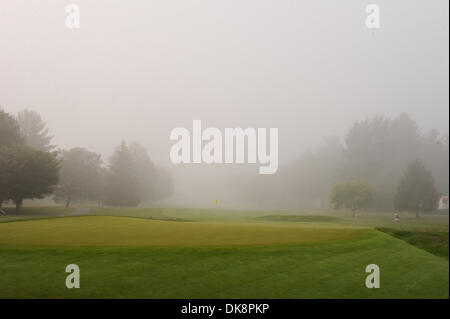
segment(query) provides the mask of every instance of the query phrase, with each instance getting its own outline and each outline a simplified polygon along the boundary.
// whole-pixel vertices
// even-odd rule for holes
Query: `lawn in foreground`
[[[265,242],[251,246],[235,246],[217,245],[213,247],[205,245],[192,246],[170,245],[163,247],[70,247],[66,246],[42,247],[21,246],[2,242],[0,248],[0,298],[209,298],[448,298],[448,261],[376,230],[365,230],[358,235],[322,243],[314,242],[269,244]],[[81,271],[81,289],[69,289],[65,288],[65,266],[72,263],[79,264]],[[381,289],[365,289],[365,266],[372,263],[379,265],[381,270]],[[37,221],[6,223],[1,225],[24,225],[28,231],[32,227],[28,223],[36,223],[36,227],[43,228]],[[196,224],[181,222],[159,222],[178,227]],[[303,229],[296,226],[278,230],[279,237],[291,228],[301,233]],[[68,223],[63,219],[47,219],[42,222],[58,221]],[[70,219],[79,221],[95,217],[77,217]],[[315,232],[328,231],[327,227],[318,227]],[[103,217],[105,224],[109,218]],[[216,238],[220,240],[220,231]]]

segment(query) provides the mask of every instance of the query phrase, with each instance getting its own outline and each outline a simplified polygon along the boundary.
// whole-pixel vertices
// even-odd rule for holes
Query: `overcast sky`
[[[65,7],[70,1],[0,0],[0,104],[7,112],[16,113],[24,107],[39,111],[54,136],[54,142],[64,148],[82,146],[108,157],[120,140],[137,141],[144,145],[157,163],[169,165],[170,131],[178,125],[192,129],[192,119],[201,119],[205,126],[223,127],[279,127],[280,162],[284,163],[298,156],[304,149],[316,147],[326,136],[335,135],[342,137],[354,121],[379,114],[394,116],[406,111],[425,129],[435,128],[448,133],[449,100],[448,95],[448,0],[333,1],[259,0],[218,0],[72,1],[80,6],[80,29],[68,29],[65,25]],[[376,30],[365,28],[365,6],[369,3],[377,3],[381,10],[381,28]]]

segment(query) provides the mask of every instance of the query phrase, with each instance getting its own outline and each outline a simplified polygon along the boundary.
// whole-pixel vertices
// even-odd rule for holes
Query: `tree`
[[[139,192],[139,196],[140,202],[142,202],[150,200],[155,199],[156,192],[156,188],[159,187],[157,181],[157,173],[156,168],[154,164],[151,160],[145,148],[136,142],[129,145],[129,149],[133,162],[134,170],[136,174],[138,184]]]
[[[424,136],[421,150],[420,159],[431,172],[435,180],[436,189],[442,194],[448,194],[449,190],[449,150],[448,135],[441,135],[437,130],[433,129]]]
[[[109,170],[106,178],[105,203],[106,205],[119,206],[137,206],[140,201],[138,180],[136,174],[132,157],[128,148],[124,141],[115,151],[110,160]]]
[[[37,112],[30,110],[24,110],[18,113],[17,119],[20,125],[21,131],[25,138],[27,145],[37,149],[45,151],[49,151],[53,150],[56,146],[50,144],[53,137],[48,135],[48,128],[46,128],[46,124],[42,121],[41,116]]]
[[[400,122],[391,120],[382,116],[376,116],[374,118],[356,122],[350,129],[345,139],[344,161],[342,166],[338,173],[341,180],[365,179],[376,187],[377,191],[374,195],[373,204],[379,208],[385,209],[392,205],[392,199],[394,194],[398,171],[398,162],[401,162],[402,152],[397,152],[397,150],[402,150],[404,145],[409,145],[410,142],[404,139],[403,129],[392,123],[399,123]]]
[[[295,209],[302,208],[312,209],[316,208],[325,209],[329,202],[329,198],[332,187],[338,181],[336,172],[338,169],[338,165],[342,160],[342,145],[337,137],[332,136],[325,139],[323,143],[314,151],[305,151],[295,160],[282,166],[277,174],[267,175],[244,176],[240,175],[239,180],[239,185],[237,188],[232,176],[226,183],[230,183],[229,188],[233,190],[237,199],[242,201],[249,202],[259,205],[266,208],[271,207]]]
[[[150,158],[146,149],[141,145],[135,142],[130,144],[128,148],[131,155],[138,183],[139,195],[140,202],[161,200],[171,195],[173,191],[173,183],[171,175],[165,168],[155,165]]]
[[[55,201],[64,201],[67,208],[72,201],[95,200],[101,200],[102,175],[101,177],[102,164],[101,155],[89,151],[83,148],[76,147],[69,150],[65,150],[61,151],[61,159],[60,180],[55,192]]]
[[[24,139],[20,132],[20,128],[18,123],[16,119],[12,116],[0,109],[0,163],[5,163],[7,159],[7,154],[6,149],[15,146],[23,145]],[[7,198],[6,192],[8,185],[9,177],[9,173],[4,165],[0,164],[0,209],[3,203]]]
[[[375,189],[371,206],[381,210],[390,210],[394,208],[394,200],[398,183],[404,169],[412,159],[416,158],[421,160],[432,173],[435,179],[436,189],[441,193],[448,193],[449,187],[449,141],[448,134],[442,135],[435,130],[423,134],[415,121],[408,114],[404,113],[394,118],[379,116],[358,121],[351,126],[342,145],[337,137],[327,140],[325,144],[313,151],[305,151],[296,159],[280,167],[279,172],[271,176],[240,177],[239,187],[235,187],[236,198],[266,207],[307,208],[325,208],[333,185],[356,179],[364,179]]]
[[[20,132],[20,127],[16,119],[12,116],[0,109],[0,147],[10,146],[23,144],[24,139]]]
[[[432,173],[426,168],[424,164],[417,160],[415,160],[409,164],[403,176],[400,180],[394,202],[395,208],[400,211],[412,211],[416,213],[416,217],[419,218],[420,211],[429,211],[435,209],[438,203],[439,195],[435,187],[434,180]]]
[[[57,158],[57,154],[34,149],[28,146],[13,146],[4,148],[0,157],[0,183],[4,193],[5,198],[11,200],[15,203],[17,212],[22,206],[23,199],[28,199],[41,198],[52,193],[58,181],[59,162]]]
[[[372,200],[374,191],[367,181],[360,179],[355,180],[344,183],[335,185],[330,196],[331,202],[336,210],[343,206],[351,209],[353,217],[356,217],[357,211],[366,206],[370,204]]]
[[[9,182],[11,179],[10,173],[7,169],[8,165],[7,166],[8,161],[7,157],[9,148],[4,146],[0,146],[0,210],[4,201],[8,200],[8,186]]]
[[[16,205],[16,210],[20,209],[22,205],[23,199],[42,198],[43,196],[51,194],[58,179],[59,162],[56,153],[52,153],[35,149],[25,145],[25,139],[22,135],[20,125],[17,120],[0,109],[0,206],[4,200],[12,200]]]

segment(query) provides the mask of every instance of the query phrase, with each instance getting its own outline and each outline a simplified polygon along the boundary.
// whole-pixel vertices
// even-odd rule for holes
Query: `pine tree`
[[[416,214],[417,219],[421,211],[430,211],[437,208],[436,207],[438,203],[439,195],[435,187],[434,179],[431,172],[426,168],[424,164],[417,160],[416,160],[409,164],[404,174],[399,183],[394,203],[397,210],[402,211],[409,211],[417,213]]]
[[[0,147],[16,146],[24,143],[24,139],[20,132],[20,127],[16,119],[11,115],[5,112],[0,108]]]
[[[24,135],[27,145],[34,148],[45,151],[49,151],[54,150],[55,146],[51,144],[52,136],[48,135],[48,128],[46,128],[46,124],[42,121],[41,116],[37,112],[30,110],[24,110],[19,113],[17,119],[21,129],[21,133]]]
[[[133,160],[128,148],[124,141],[116,150],[110,160],[110,165],[107,180],[105,194],[105,204],[113,206],[121,206],[129,207],[138,205],[140,201],[138,181],[134,167]]]

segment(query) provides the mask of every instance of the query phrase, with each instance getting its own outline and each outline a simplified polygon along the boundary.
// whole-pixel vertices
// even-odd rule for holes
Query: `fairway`
[[[54,218],[4,223],[0,223],[0,245],[43,246],[95,246],[99,247],[122,246],[186,246],[197,247],[201,246],[268,245],[316,243],[351,239],[363,235],[370,228],[336,226],[332,227],[297,224],[282,225],[261,223],[225,223],[203,222],[185,222],[163,221],[139,218],[104,216],[85,216],[79,217]]]
[[[449,276],[449,261],[372,228],[337,224],[289,222],[256,222],[164,221],[140,218],[109,216],[82,216],[38,219],[0,223],[0,298],[448,298]],[[74,263],[81,268],[81,289],[67,289],[65,285],[65,266]],[[378,264],[381,272],[381,289],[367,289],[365,285],[365,267],[370,264]]]

